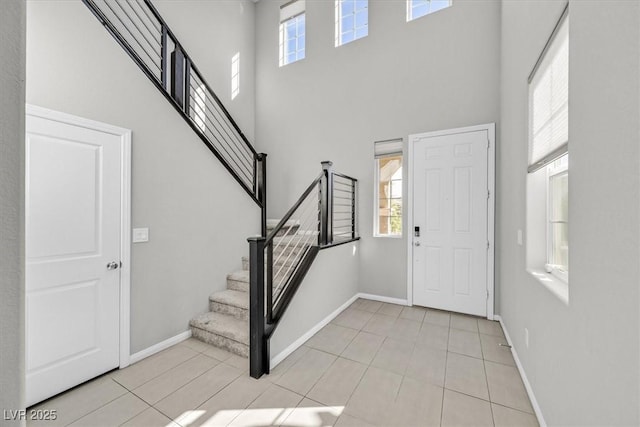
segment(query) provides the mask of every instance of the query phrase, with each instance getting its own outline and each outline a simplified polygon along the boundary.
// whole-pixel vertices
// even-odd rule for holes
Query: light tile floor
[[[538,426],[537,421],[509,349],[498,344],[507,343],[499,324],[479,318],[435,310],[394,305],[360,299],[348,308],[263,378],[256,380],[249,377],[247,360],[192,339],[185,341],[125,369],[111,372],[38,405],[35,409],[56,409],[58,417],[56,421],[30,422],[29,426],[183,426],[362,426],[373,425],[396,426]]]

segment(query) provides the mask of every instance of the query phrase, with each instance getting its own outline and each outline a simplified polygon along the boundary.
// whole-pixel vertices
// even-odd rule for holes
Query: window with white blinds
[[[553,33],[534,69],[529,79],[529,172],[534,172],[547,165],[561,156],[567,153],[569,137],[568,132],[568,98],[569,20],[566,11]]]
[[[375,158],[379,158],[397,155],[402,155],[403,147],[403,141],[403,138],[393,139],[374,142],[374,152]]]

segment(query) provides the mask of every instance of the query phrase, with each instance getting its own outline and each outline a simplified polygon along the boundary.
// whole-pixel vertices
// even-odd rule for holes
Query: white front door
[[[121,136],[30,114],[26,118],[26,405],[31,405],[119,366],[120,276],[121,203]]]
[[[486,317],[488,293],[487,280],[488,248],[488,157],[489,141],[487,129],[469,132],[413,135],[408,143],[412,144],[413,216],[412,232],[413,252],[413,304]]]

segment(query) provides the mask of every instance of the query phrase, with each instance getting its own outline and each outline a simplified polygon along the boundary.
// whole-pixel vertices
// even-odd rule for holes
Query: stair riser
[[[246,358],[249,354],[249,346],[243,343],[238,342],[217,334],[193,327],[191,327],[192,337],[238,355]]]
[[[210,301],[209,305],[210,311],[224,314],[229,315],[239,320],[248,320],[249,317],[248,310],[242,308],[229,305],[213,301]]]
[[[249,283],[247,282],[228,279],[227,280],[227,289],[232,290],[244,292],[248,292],[249,290]]]

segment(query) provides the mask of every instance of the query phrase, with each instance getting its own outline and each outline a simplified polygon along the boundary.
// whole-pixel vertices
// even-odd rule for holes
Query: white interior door
[[[413,248],[413,304],[486,317],[488,293],[487,279],[488,251],[488,160],[489,140],[486,129],[479,131],[429,135],[413,135],[409,141],[412,145],[413,215],[412,234]]]
[[[31,405],[119,366],[120,256],[121,216],[121,136],[38,116],[27,115],[26,122],[26,393],[27,405]]]

